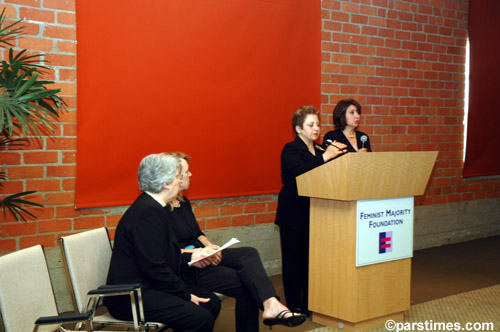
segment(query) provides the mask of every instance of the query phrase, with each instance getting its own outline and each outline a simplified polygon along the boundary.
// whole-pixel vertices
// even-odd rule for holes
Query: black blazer
[[[177,241],[182,249],[189,245],[194,245],[196,248],[205,246],[198,239],[199,236],[206,235],[201,230],[192,209],[192,207],[188,198],[184,196],[184,201],[180,202],[180,206],[175,208],[172,211],[169,206],[165,207],[167,213],[170,217],[172,228],[176,236]]]
[[[310,153],[306,145],[298,135],[294,141],[287,143],[284,147],[281,154],[281,176],[283,186],[278,197],[278,204],[275,222],[281,228],[303,231],[309,231],[309,197],[305,197],[299,196],[297,190],[296,177],[324,163],[322,155],[325,149],[315,143],[315,150],[316,156]]]
[[[147,311],[164,308],[163,300],[161,294],[167,293],[189,301],[191,296],[181,277],[181,265],[187,269],[187,263],[191,258],[191,254],[181,254],[180,248],[177,242],[166,212],[162,206],[148,194],[142,193],[128,209],[122,217],[116,229],[113,252],[107,279],[107,284],[119,284],[142,283],[144,308]],[[106,297],[105,304],[117,310],[130,311],[130,302],[121,297]]]
[[[357,152],[351,144],[347,138],[340,129],[338,129],[333,131],[329,131],[324,137],[323,141],[323,145],[324,145],[327,139],[331,139],[333,141],[335,140],[342,143],[347,145],[348,151],[349,152]],[[361,136],[365,135],[368,139],[367,140],[364,144],[364,147],[367,148],[368,152],[371,152],[370,141],[368,135],[362,132],[358,131],[356,131],[356,137],[358,148],[361,149],[363,144],[360,140]]]

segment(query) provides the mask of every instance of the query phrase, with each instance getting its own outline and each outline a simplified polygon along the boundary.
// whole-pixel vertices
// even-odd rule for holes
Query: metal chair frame
[[[73,331],[63,325],[77,323],[81,327],[84,322],[86,331],[93,332],[93,317],[92,312],[86,311],[80,314],[64,315],[58,315],[56,303],[43,246],[37,245],[32,247],[20,250],[0,257],[0,311],[2,324],[5,332],[16,332],[25,331],[33,326],[33,331],[52,331],[57,330],[63,332]]]
[[[75,307],[80,312],[90,312],[94,315],[93,322],[104,326],[121,326],[142,332],[152,329],[164,332],[167,328],[164,324],[153,322],[146,322],[143,309],[141,284],[117,285],[105,285],[112,251],[111,243],[106,226],[88,231],[61,237],[60,244],[63,260],[66,270]],[[126,295],[130,296],[133,321],[127,321],[116,319],[109,314],[98,315],[97,310],[102,304],[102,298],[109,296],[119,296]],[[75,256],[74,252],[79,253],[85,252],[89,255]],[[100,261],[96,264],[92,259],[94,257]]]

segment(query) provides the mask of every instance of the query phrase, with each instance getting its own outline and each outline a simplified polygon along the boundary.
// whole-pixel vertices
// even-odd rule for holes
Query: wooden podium
[[[438,152],[389,152],[349,153],[297,177],[298,195],[311,197],[310,223],[309,309],[313,312],[313,321],[349,331],[361,331],[381,327],[389,318],[398,321],[403,320],[403,312],[410,308],[411,257],[375,264],[356,267],[357,211],[357,200],[365,200],[423,195],[435,162]]]

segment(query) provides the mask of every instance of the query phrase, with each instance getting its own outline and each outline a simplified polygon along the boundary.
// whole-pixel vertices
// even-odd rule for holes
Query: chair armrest
[[[142,287],[142,284],[140,283],[134,283],[130,284],[122,284],[104,285],[101,286],[97,289],[117,289],[130,290],[130,291],[138,289]]]
[[[105,285],[101,286],[97,289],[91,290],[88,293],[88,295],[109,295],[113,294],[117,295],[125,293],[131,293],[129,292],[140,290],[142,286],[142,284],[138,283],[134,284],[125,284],[109,285]]]
[[[35,322],[36,325],[42,325],[60,323],[66,323],[79,322],[88,321],[92,318],[92,313],[90,311],[89,313],[77,314],[66,315],[56,316],[50,316],[42,317],[38,318]]]

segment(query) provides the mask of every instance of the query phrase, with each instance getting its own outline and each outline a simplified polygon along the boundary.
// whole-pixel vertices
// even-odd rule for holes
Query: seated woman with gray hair
[[[190,331],[211,332],[220,310],[220,301],[215,294],[196,285],[184,282],[181,277],[184,270],[189,269],[187,262],[207,256],[204,252],[188,253],[181,253],[164,207],[178,195],[181,178],[179,157],[162,153],[149,155],[142,159],[138,172],[139,187],[142,192],[127,210],[120,220],[116,229],[113,252],[107,279],[107,284],[126,284],[141,283],[145,318],[149,321],[162,322],[177,331]],[[105,304],[114,317],[125,320],[132,320],[130,299],[126,297],[105,297]],[[198,265],[204,265],[203,259]]]

